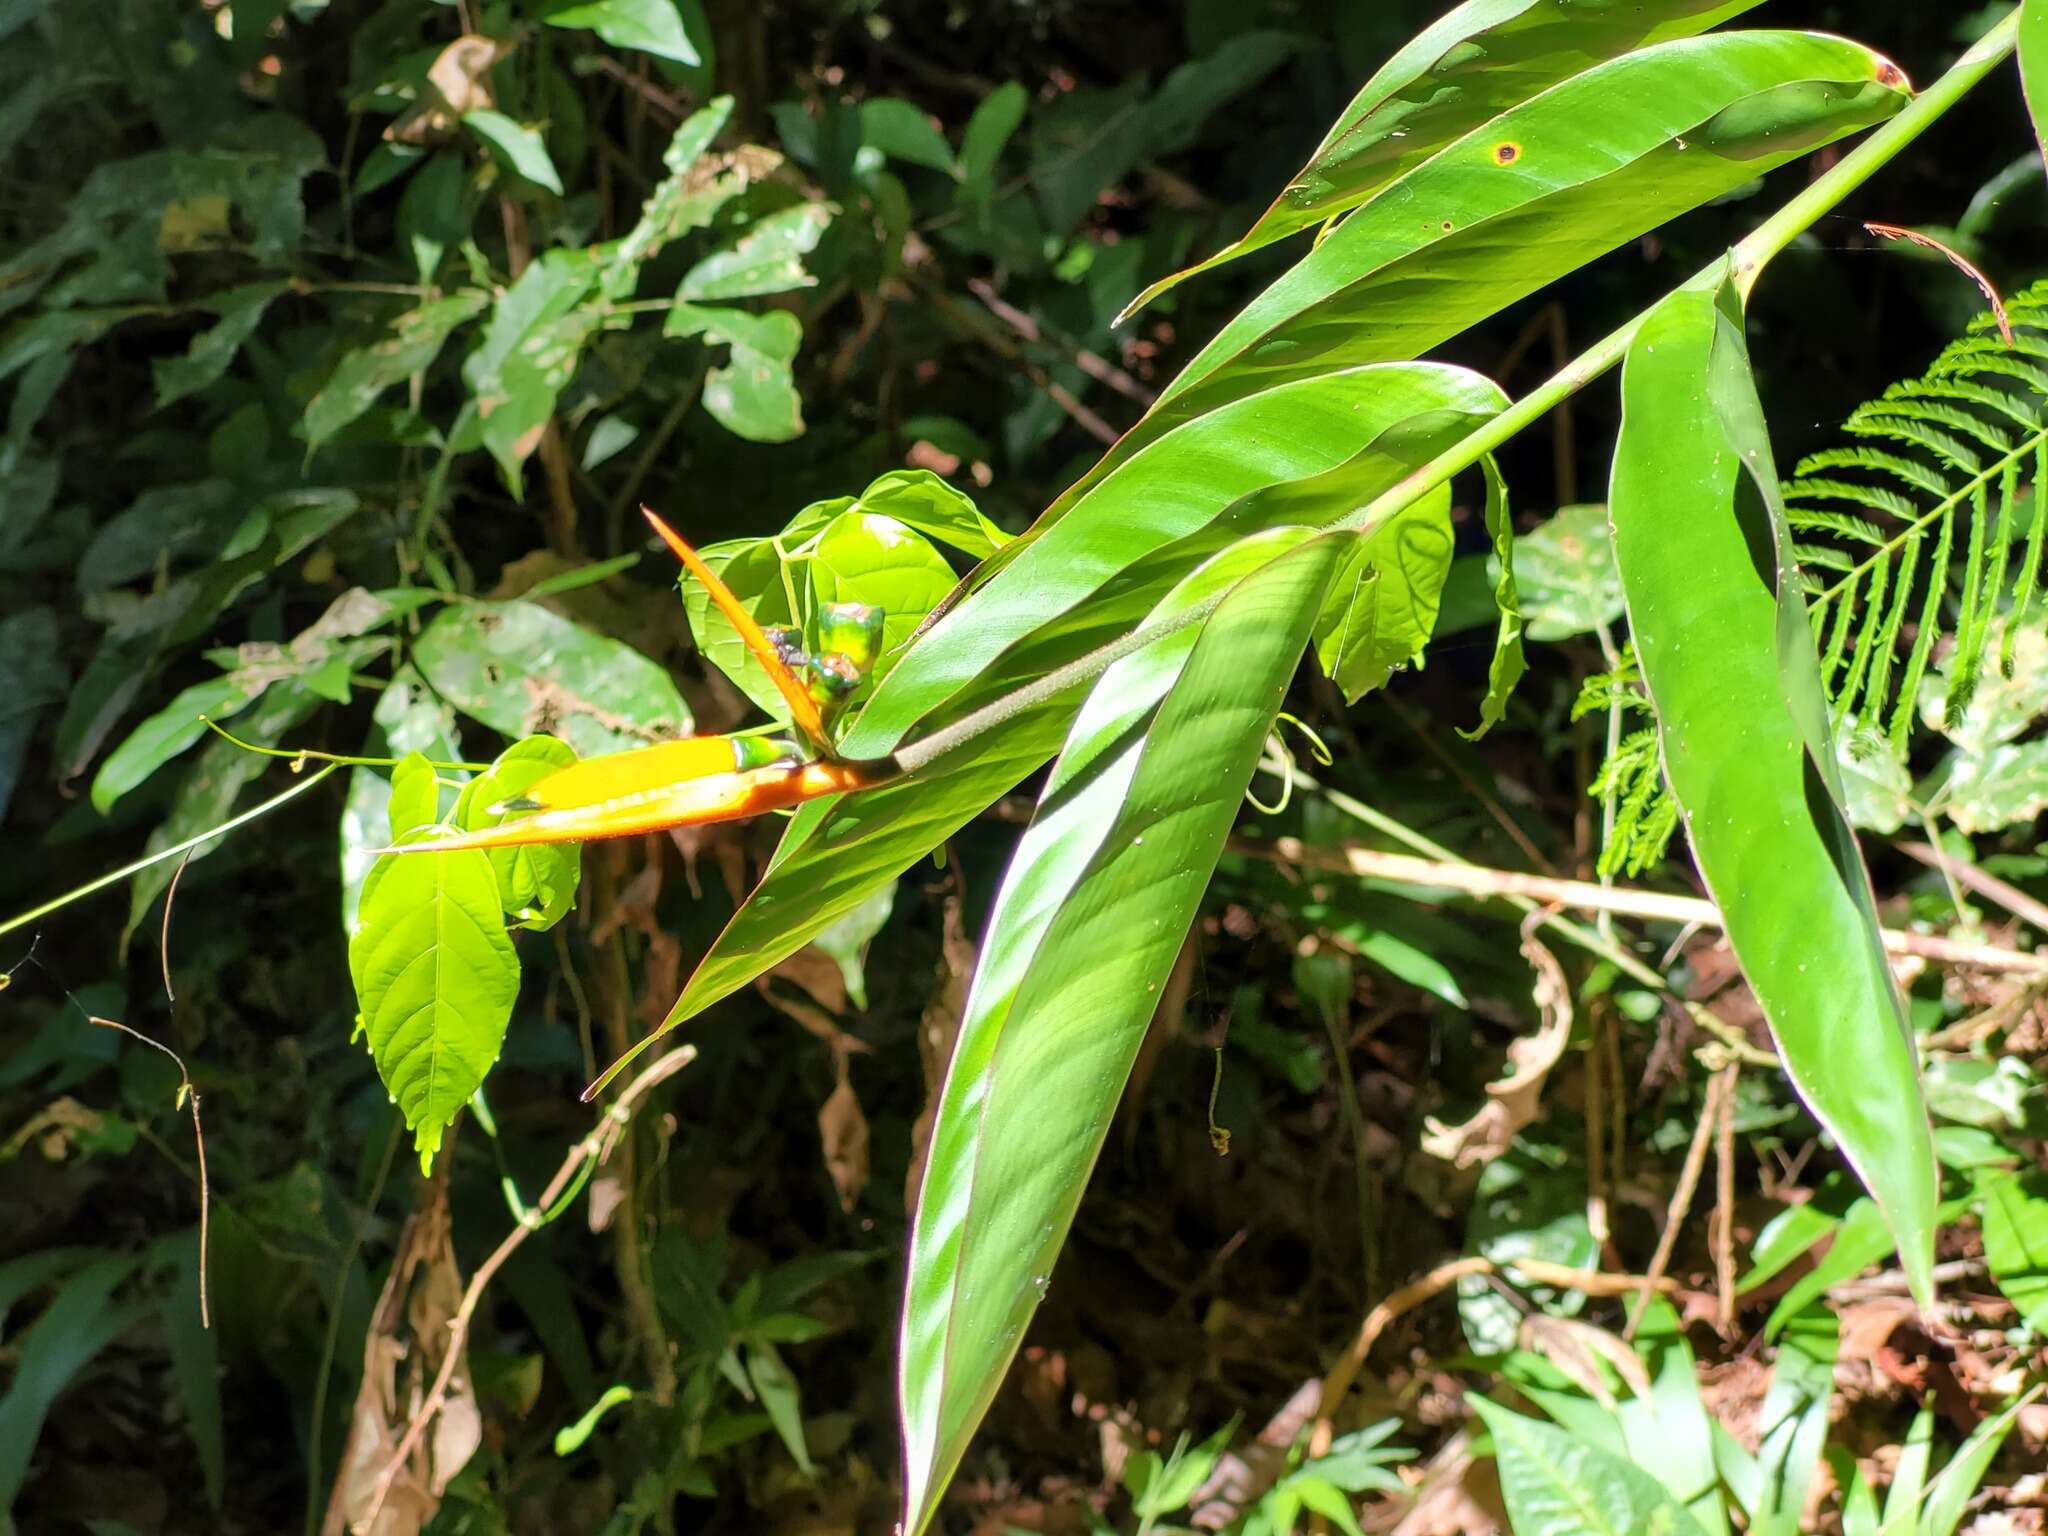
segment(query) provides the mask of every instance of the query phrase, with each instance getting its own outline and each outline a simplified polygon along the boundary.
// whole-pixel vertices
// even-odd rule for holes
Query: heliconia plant
[[[680,562],[698,645],[788,731],[669,739],[601,756],[522,742],[462,788],[451,809],[424,752],[400,764],[350,945],[366,1038],[426,1157],[494,1059],[518,976],[505,921],[543,927],[574,897],[565,843],[790,809],[774,859],[645,1044],[695,1017],[818,937],[1041,768],[1051,765],[995,901],[933,1124],[910,1240],[899,1355],[905,1533],[926,1531],[1043,1295],[1139,1048],[1305,650],[1354,704],[1427,650],[1452,555],[1451,486],[1469,473],[1498,562],[1499,637],[1474,731],[1501,720],[1523,662],[1507,485],[1494,450],[1618,364],[1624,413],[1609,501],[1611,540],[1670,795],[1792,1084],[1876,1201],[1919,1305],[1932,1304],[1937,1171],[1915,1049],[1849,816],[1835,747],[1842,720],[1813,636],[1792,530],[1743,338],[1744,306],[1771,259],[1950,110],[2016,49],[2037,123],[2048,100],[2048,0],[2015,6],[1924,91],[1861,43],[1808,31],[1716,30],[1756,0],[1466,0],[1400,52],[1348,104],[1318,149],[1242,239],[1138,296],[1134,309],[1217,264],[1314,232],[1300,256],[1199,351],[1140,421],[1020,536],[1003,541],[956,491],[903,473],[797,515],[784,540],[868,539],[880,575],[792,587],[782,544],[700,553],[649,513]],[[1867,129],[1731,251],[1517,401],[1486,377],[1421,354],[1662,224]],[[979,561],[953,592],[927,535]],[[1945,564],[1922,599],[1937,631],[1954,611]],[[1992,556],[1979,539],[1952,578],[1978,593]],[[891,602],[883,575],[922,596]]]

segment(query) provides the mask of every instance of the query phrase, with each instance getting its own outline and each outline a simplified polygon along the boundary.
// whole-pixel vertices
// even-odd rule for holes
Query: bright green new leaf
[[[527,180],[560,196],[563,192],[563,186],[542,139],[537,132],[495,110],[477,109],[463,113],[463,122],[516,172]]]
[[[380,1076],[414,1134],[423,1173],[429,1172],[445,1128],[470,1098],[498,1057],[519,985],[518,958],[504,924],[497,882],[488,853],[471,850],[381,859],[365,882],[348,960],[358,999],[358,1022]],[[395,837],[424,826],[435,795],[434,771],[415,753],[394,771],[391,812]]]
[[[399,317],[383,339],[345,354],[305,409],[301,430],[311,451],[362,415],[386,389],[430,367],[451,333],[483,310],[488,296],[478,290],[466,290],[429,302]]]
[[[581,872],[581,846],[572,843],[535,845],[487,850],[504,908],[520,926],[545,931],[573,906]],[[491,811],[493,806],[516,798],[542,779],[578,760],[575,752],[565,741],[546,735],[528,737],[509,746],[488,769],[464,787],[454,809],[453,824],[465,832],[499,825],[508,813]]]
[[[1321,665],[1351,703],[1383,685],[1392,674],[1418,660],[1431,635],[1454,548],[1454,536],[1450,520],[1451,488],[1447,481],[1402,510],[1369,537],[1356,542],[1317,622],[1315,638]]]
[[[832,206],[824,203],[803,203],[769,215],[752,225],[732,248],[706,256],[685,275],[678,293],[680,299],[695,302],[771,294],[814,285],[817,280],[805,270],[801,258],[813,249],[834,215]]]
[[[590,631],[532,602],[454,604],[442,610],[418,637],[412,659],[433,688],[457,708],[505,736],[515,739],[543,732],[563,738],[581,757],[596,756],[690,733],[693,718],[668,672],[632,648]]]
[[[937,1112],[913,1234],[900,1356],[906,1532],[922,1533],[1050,1283],[1054,1265],[1146,1029],[1349,537],[1280,530],[1243,542],[1188,579],[1168,608],[1227,591],[1207,621],[1173,632],[1110,667],[1088,696],[999,895]]]
[[[1771,1027],[1789,1077],[1883,1209],[1917,1299],[1930,1306],[1936,1170],[1914,1045],[1882,942],[1870,882],[1846,817],[1821,678],[1732,287],[1718,294],[1694,288],[1671,295],[1645,321],[1628,352],[1623,379],[1624,419],[1615,459],[1610,514],[1634,643],[1657,711],[1667,778],[1684,816],[1701,874],[1723,915],[1729,940]]]
[[[1344,370],[1252,396],[1168,434],[1099,483],[1041,536],[1007,543],[995,558],[1004,569],[953,607],[912,646],[851,727],[841,746],[852,756],[890,751],[924,725],[939,725],[1128,633],[1193,567],[1247,533],[1274,526],[1321,526],[1365,502],[1500,409],[1506,399],[1490,381],[1446,365],[1414,363]],[[1055,752],[1078,698],[1077,694],[1025,711],[919,780],[800,807],[764,880],[702,961],[662,1028],[672,1027],[767,969],[950,836]]]
[[[1475,1394],[1465,1396],[1492,1436],[1502,1492],[1515,1536],[1702,1536],[1701,1529],[1685,1506],[1648,1472],[1555,1426],[1507,1410]]]
[[[1754,6],[1759,0],[1664,0],[1594,9],[1574,0],[1467,0],[1418,35],[1383,65],[1345,108],[1303,168],[1246,234],[1213,256],[1154,284],[1125,308],[1126,317],[1187,278],[1329,220],[1368,200],[1377,190],[1495,116],[1589,67],[1648,44],[1696,35]]]
[[[699,335],[729,348],[727,361],[706,373],[702,396],[706,410],[727,429],[747,440],[772,443],[790,441],[803,433],[802,403],[790,372],[801,341],[801,323],[794,314],[779,309],[756,315],[736,308],[702,306],[679,301],[669,313],[663,333],[670,336]]]
[[[543,19],[553,27],[589,30],[614,47],[635,49],[691,66],[702,63],[698,49],[688,35],[674,0],[596,0],[548,12]]]

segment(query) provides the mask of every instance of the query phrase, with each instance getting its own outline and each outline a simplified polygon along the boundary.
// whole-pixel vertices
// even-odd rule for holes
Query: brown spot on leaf
[[[1503,166],[1511,164],[1520,158],[1523,148],[1512,140],[1496,145],[1492,153],[1496,163]]]

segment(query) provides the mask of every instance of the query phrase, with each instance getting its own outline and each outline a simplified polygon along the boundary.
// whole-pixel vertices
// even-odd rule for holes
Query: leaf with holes
[[[690,733],[693,718],[667,671],[626,645],[586,629],[532,602],[454,604],[442,610],[419,636],[412,659],[433,688],[457,708],[510,739],[544,732],[561,737],[582,757],[592,757]]]
[[[703,404],[712,417],[735,434],[752,441],[774,443],[792,440],[803,433],[802,401],[794,385],[791,371],[801,340],[801,323],[793,313],[777,310],[757,315],[739,309],[677,302],[665,323],[664,334],[677,337],[698,336],[729,348],[726,362],[708,371],[703,388]]]
[[[805,270],[801,259],[815,247],[835,212],[827,203],[804,203],[770,214],[753,224],[731,249],[715,252],[697,263],[684,277],[677,297],[694,302],[771,294],[814,285],[817,280]]]

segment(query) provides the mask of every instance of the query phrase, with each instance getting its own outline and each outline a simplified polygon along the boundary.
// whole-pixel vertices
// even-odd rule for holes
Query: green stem
[[[145,869],[228,833],[266,814],[307,791],[338,770],[341,764],[328,765],[293,787],[229,820],[95,879],[18,916],[0,923],[0,936],[13,931]]]

